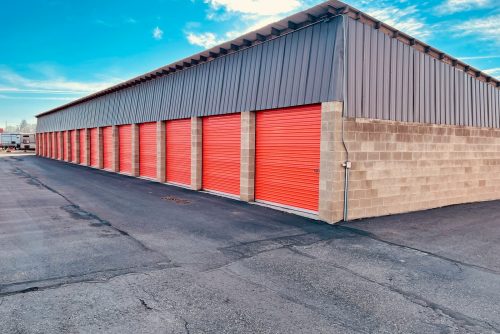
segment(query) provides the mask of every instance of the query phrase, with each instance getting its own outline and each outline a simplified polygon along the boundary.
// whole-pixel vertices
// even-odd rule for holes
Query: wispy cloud
[[[405,8],[400,8],[393,6],[389,6],[381,8],[383,6],[371,7],[369,6],[364,9],[368,14],[385,23],[401,31],[418,38],[425,38],[431,35],[431,30],[419,16],[417,7],[413,5]]]
[[[221,0],[205,0],[205,3],[209,4],[213,10],[217,10],[222,9],[228,12],[259,15],[275,15],[292,11],[299,8],[302,4],[302,1],[296,0]]]
[[[446,0],[445,2],[437,7],[438,12],[442,14],[451,14],[473,10],[488,8],[493,6],[494,1],[499,1],[497,0]]]
[[[500,77],[500,67],[496,68],[493,68],[485,70],[483,71],[489,75],[496,77]]]
[[[0,80],[2,83],[0,90],[5,91],[17,92],[21,91],[37,93],[35,92],[60,93],[89,93],[98,91],[113,85],[120,80],[118,79],[110,81],[94,82],[87,82],[71,81],[61,76],[53,76],[42,79],[33,79],[20,75],[13,71],[3,68],[5,69],[0,69]]]
[[[456,32],[462,35],[470,35],[475,36],[482,40],[488,40],[500,45],[500,15],[498,14],[492,16],[475,19],[467,20],[458,25],[454,28]]]
[[[197,33],[192,32],[188,32],[186,35],[188,42],[193,45],[200,46],[206,49],[210,48],[214,46],[223,42],[224,42],[224,39],[217,39],[219,38],[215,34],[211,32]]]
[[[207,16],[208,20],[221,21],[231,19],[237,22],[232,29],[224,33],[217,34],[209,31],[196,32],[191,29],[197,27],[190,24],[189,30],[185,32],[186,38],[190,44],[208,48],[232,39],[248,32],[253,31],[266,25],[276,21],[295,11],[311,5],[315,3],[321,2],[321,0],[276,0],[272,1],[266,0],[203,0],[210,7]]]
[[[164,32],[158,27],[158,26],[154,28],[152,34],[153,38],[157,40],[161,40],[163,37]]]
[[[458,59],[465,60],[478,60],[495,59],[500,59],[500,55],[488,55],[486,56],[473,56],[457,57]]]

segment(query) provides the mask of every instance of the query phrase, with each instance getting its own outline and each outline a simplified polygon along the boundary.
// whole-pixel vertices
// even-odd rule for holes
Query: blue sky
[[[34,115],[77,98],[182,58],[303,9],[321,2],[314,0],[150,0],[146,1],[104,0],[26,0],[3,2],[0,16],[0,127],[19,122],[22,118],[34,123]],[[354,0],[347,3],[436,47],[500,79],[500,0]]]

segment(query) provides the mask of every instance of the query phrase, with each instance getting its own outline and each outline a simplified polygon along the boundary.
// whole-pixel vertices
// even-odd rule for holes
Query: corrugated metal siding
[[[144,122],[221,114],[253,110],[261,110],[337,100],[342,101],[343,55],[344,51],[342,18],[338,17],[326,22],[321,22],[263,43],[191,68],[165,76],[70,107],[64,110],[43,116],[38,119],[37,132],[96,127]]]
[[[382,119],[411,122],[488,127],[500,127],[500,107],[498,101],[500,97],[500,90],[432,57],[417,50],[369,26],[348,18],[347,40],[347,116],[352,117]]]

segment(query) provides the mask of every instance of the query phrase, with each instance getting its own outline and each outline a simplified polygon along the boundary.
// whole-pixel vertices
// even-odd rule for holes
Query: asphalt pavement
[[[0,157],[0,333],[403,333],[500,333],[500,201],[455,206],[401,215],[363,220],[332,226],[321,222],[260,206],[218,196],[29,155]]]

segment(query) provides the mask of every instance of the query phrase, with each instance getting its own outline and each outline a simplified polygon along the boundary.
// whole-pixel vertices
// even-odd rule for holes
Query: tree
[[[23,119],[19,125],[18,127],[18,131],[22,133],[29,133],[31,129],[31,128],[27,122],[27,121]]]

